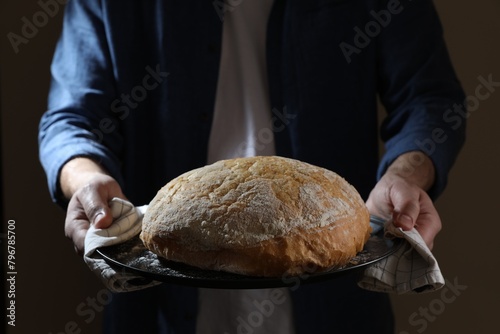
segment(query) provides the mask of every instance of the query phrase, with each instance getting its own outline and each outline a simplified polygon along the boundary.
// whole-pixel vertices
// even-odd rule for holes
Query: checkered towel
[[[384,259],[373,264],[366,268],[358,283],[360,287],[371,291],[397,293],[396,294],[429,292],[440,289],[445,283],[436,259],[431,252],[418,232],[414,229],[407,231],[397,228],[391,221],[385,222],[385,236],[389,238],[404,238],[403,244],[397,251]]]
[[[442,287],[445,283],[436,260],[416,230],[404,231],[397,228],[391,223],[385,223],[386,235],[391,237],[402,238],[406,240],[397,252],[367,268],[358,283],[360,287],[373,291],[401,293],[413,293],[436,290]],[[141,229],[142,218],[147,206],[135,207],[129,202],[115,197],[110,204],[114,221],[108,229],[95,229],[92,225],[88,232],[85,241],[85,252],[84,257],[85,261],[92,271],[96,273],[107,287],[114,292],[127,292],[146,288],[160,284],[160,282],[150,280],[110,266],[94,251],[98,248],[120,243],[130,239],[140,233]]]
[[[87,233],[85,240],[85,246],[84,259],[89,267],[102,281],[107,288],[114,292],[128,292],[142,289],[160,284],[162,282],[153,281],[111,266],[95,251],[98,248],[121,243],[132,238],[141,232],[141,225],[143,216],[147,206],[135,207],[129,202],[118,198],[113,198],[110,204],[112,214],[114,221],[112,225],[106,229],[96,229],[92,224]]]

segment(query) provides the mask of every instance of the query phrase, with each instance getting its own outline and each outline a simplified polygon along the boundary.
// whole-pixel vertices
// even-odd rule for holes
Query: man
[[[449,61],[438,18],[431,0],[405,1],[294,0],[221,2],[199,1],[92,1],[72,0],[67,6],[63,32],[54,57],[49,107],[40,124],[40,153],[53,199],[67,208],[66,233],[80,253],[89,223],[105,229],[112,223],[107,202],[114,197],[126,198],[136,205],[147,204],[166,182],[181,173],[221,158],[244,155],[274,154],[295,158],[333,170],[353,184],[366,200],[371,213],[394,218],[394,224],[407,229],[416,228],[430,247],[442,224],[432,202],[444,189],[447,175],[464,140],[464,127],[452,128],[442,116],[453,104],[463,104],[464,95]],[[350,275],[327,283],[303,285],[290,293],[290,309],[284,309],[280,322],[290,324],[289,333],[393,333],[392,314],[387,296],[358,289],[354,276]],[[207,311],[205,291],[166,284],[139,292],[115,295],[105,316],[106,333],[212,333],[200,315]],[[380,132],[387,148],[382,160],[378,161],[377,94],[388,111]]]

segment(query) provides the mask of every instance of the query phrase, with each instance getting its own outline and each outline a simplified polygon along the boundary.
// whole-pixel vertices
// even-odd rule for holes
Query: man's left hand
[[[410,230],[414,228],[418,231],[429,248],[432,249],[435,237],[442,228],[440,217],[431,199],[425,191],[432,183],[434,179],[434,168],[430,159],[426,156],[422,158],[424,162],[417,166],[412,166],[412,173],[402,173],[403,170],[408,170],[408,163],[416,160],[411,158],[410,154],[423,154],[419,152],[411,152],[399,157],[389,168],[386,173],[376,185],[370,194],[366,203],[370,213],[388,219],[392,219],[395,226],[400,227],[404,230]]]

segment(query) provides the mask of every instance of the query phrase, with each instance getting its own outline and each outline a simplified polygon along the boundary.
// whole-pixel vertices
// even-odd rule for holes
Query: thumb
[[[100,206],[97,210],[95,214],[91,220],[91,225],[92,223],[95,227],[100,229],[107,228],[112,224],[113,220],[112,214],[108,204],[105,204]]]
[[[107,228],[113,223],[113,218],[109,202],[114,197],[125,198],[118,184],[112,179],[106,176],[105,178],[91,187],[87,187],[84,195],[86,199],[82,201],[85,212],[90,222],[94,227],[100,229]]]
[[[394,210],[393,211],[393,221],[395,226],[400,227],[404,230],[408,231],[414,227],[420,212],[420,203],[419,205],[420,190],[412,187],[398,187],[395,185],[391,190],[390,195]]]
[[[109,206],[109,201],[101,201],[98,209],[94,212],[96,212],[91,221],[92,224],[94,224],[95,228],[103,229],[107,228],[112,224],[114,219],[113,216],[110,205]],[[107,196],[112,198],[116,197],[126,199],[126,198],[121,191],[116,193],[112,196]]]

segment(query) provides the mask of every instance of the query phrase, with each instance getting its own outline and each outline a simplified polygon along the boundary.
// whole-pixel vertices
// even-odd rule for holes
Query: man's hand
[[[101,167],[91,160],[86,158],[77,158],[70,161],[62,168],[60,181],[62,190],[65,196],[70,199],[67,210],[65,225],[65,235],[73,241],[76,252],[83,255],[84,249],[84,242],[87,231],[92,223],[96,228],[106,228],[110,226],[112,222],[112,217],[108,202],[114,197],[125,198],[118,183],[104,171]]]
[[[441,221],[432,201],[429,197],[426,192],[432,185],[434,181],[434,167],[429,158],[420,152],[410,152],[399,157],[388,169],[386,173],[380,180],[372,191],[366,203],[370,213],[387,219],[392,218],[395,225],[405,230],[409,230],[415,228],[420,234],[430,249],[432,249],[435,237],[441,229]]]

